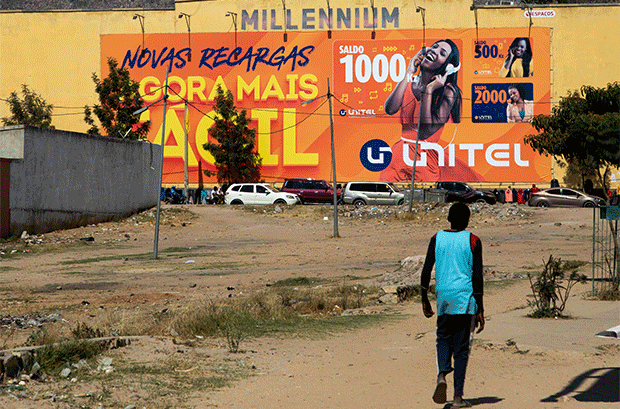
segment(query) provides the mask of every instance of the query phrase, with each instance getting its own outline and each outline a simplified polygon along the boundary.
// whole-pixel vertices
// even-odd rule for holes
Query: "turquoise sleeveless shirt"
[[[473,255],[471,245],[471,233],[465,230],[459,232],[439,231],[436,235],[435,253],[436,275],[437,315],[452,314],[476,314],[477,306],[473,294],[472,278],[473,266]]]

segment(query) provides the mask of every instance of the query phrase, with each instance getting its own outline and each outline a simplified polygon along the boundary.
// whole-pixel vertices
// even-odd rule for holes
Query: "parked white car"
[[[225,203],[231,205],[246,205],[281,204],[292,205],[302,203],[296,194],[280,192],[268,184],[262,183],[239,183],[237,184],[232,184],[227,190],[225,194]]]
[[[393,183],[381,181],[357,181],[353,182],[348,182],[342,190],[342,199],[345,204],[353,204],[357,206],[370,204],[375,205],[379,204],[400,205],[404,203],[404,193],[397,187]]]

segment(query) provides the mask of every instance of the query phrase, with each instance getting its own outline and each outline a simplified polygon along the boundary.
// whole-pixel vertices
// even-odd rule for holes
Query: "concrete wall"
[[[8,146],[8,140],[13,144],[23,143],[23,159],[12,159],[10,167],[10,235],[20,235],[24,230],[31,234],[103,221],[118,216],[123,216],[155,206],[159,197],[159,176],[161,172],[161,147],[150,143],[32,127],[12,126],[0,128],[0,146]]]

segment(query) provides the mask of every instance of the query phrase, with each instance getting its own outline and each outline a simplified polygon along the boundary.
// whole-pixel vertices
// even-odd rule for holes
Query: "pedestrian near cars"
[[[211,191],[211,200],[213,204],[218,204],[220,203],[221,191],[220,189],[217,185],[213,187]]]
[[[525,202],[524,192],[522,188],[519,188],[517,192],[517,203],[522,204],[526,203]]]
[[[454,397],[450,408],[471,407],[470,403],[463,400],[464,384],[474,329],[478,328],[477,333],[481,332],[485,325],[483,302],[483,275],[482,244],[478,237],[466,230],[470,216],[470,209],[466,204],[457,202],[450,207],[448,217],[450,229],[439,231],[431,238],[421,276],[421,290],[423,314],[429,319],[434,313],[428,297],[428,292],[433,265],[435,265],[437,308],[436,350],[438,371],[433,401],[439,404],[447,402],[447,386],[446,375],[454,371]]]
[[[513,192],[511,186],[510,186],[506,189],[505,194],[505,202],[508,203],[512,203],[513,201]]]

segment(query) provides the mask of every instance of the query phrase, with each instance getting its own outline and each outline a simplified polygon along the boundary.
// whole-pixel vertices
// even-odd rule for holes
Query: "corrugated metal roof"
[[[480,7],[501,5],[506,6],[539,8],[546,5],[551,6],[561,4],[611,4],[618,3],[618,0],[529,0],[525,1],[521,0],[473,0],[473,4]]]
[[[175,9],[175,0],[112,0],[100,1],[78,0],[0,0],[0,10],[8,11],[10,10],[30,12],[40,12],[56,10],[87,10],[91,11],[121,9],[138,9],[161,10]]]

